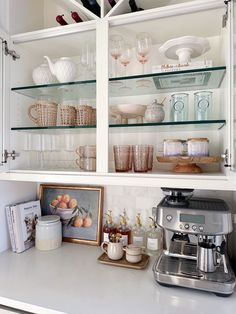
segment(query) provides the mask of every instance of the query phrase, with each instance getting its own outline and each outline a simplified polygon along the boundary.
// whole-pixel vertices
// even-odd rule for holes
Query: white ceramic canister
[[[188,155],[191,156],[209,156],[209,142],[208,138],[191,138],[187,140],[188,151]]]
[[[167,139],[165,140],[164,141],[164,156],[178,156],[183,155],[184,151],[184,148],[183,141],[179,139]]]
[[[36,234],[35,245],[37,249],[42,250],[52,250],[57,248],[61,246],[62,240],[62,228],[61,224],[60,217],[56,215],[47,215],[38,218],[36,226]]]

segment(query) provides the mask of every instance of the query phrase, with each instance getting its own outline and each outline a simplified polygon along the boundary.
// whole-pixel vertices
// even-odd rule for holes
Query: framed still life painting
[[[59,215],[62,223],[62,231],[63,241],[95,245],[100,245],[102,222],[103,199],[104,189],[103,187],[91,186],[70,186],[48,185],[40,185],[39,196],[41,203],[42,215]]]

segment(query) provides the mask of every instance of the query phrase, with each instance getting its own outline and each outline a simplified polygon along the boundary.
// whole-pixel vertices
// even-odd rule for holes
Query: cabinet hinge
[[[230,155],[228,151],[228,149],[226,149],[224,154],[221,155],[221,156],[224,160],[224,167],[231,167],[230,162]]]
[[[229,3],[232,1],[230,0],[225,0],[224,3],[226,7],[226,11],[224,15],[222,17],[222,27],[225,28],[227,24],[229,13]]]
[[[16,59],[20,59],[20,55],[16,53],[16,51],[15,50],[11,50],[8,48],[8,44],[7,41],[2,38],[0,38],[2,42],[3,46],[3,51],[6,56],[10,55],[15,62]]]
[[[16,157],[18,157],[21,155],[18,153],[14,150],[13,149],[11,153],[10,153],[6,150],[4,150],[3,158],[2,163],[2,164],[7,163],[8,158],[12,158],[13,161],[14,159],[15,161]]]

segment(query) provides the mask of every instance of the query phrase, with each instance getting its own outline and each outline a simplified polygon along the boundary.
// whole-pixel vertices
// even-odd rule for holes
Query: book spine
[[[13,226],[11,214],[10,206],[7,206],[6,209],[6,215],[8,224],[8,228],[9,232],[11,245],[13,253],[14,252],[16,252],[16,247],[15,238],[13,230]]]
[[[11,210],[13,226],[13,230],[15,237],[16,248],[16,252],[19,253],[23,252],[25,249],[24,242],[22,237],[22,233],[20,221],[20,214],[18,209],[16,205],[12,206],[11,205]]]

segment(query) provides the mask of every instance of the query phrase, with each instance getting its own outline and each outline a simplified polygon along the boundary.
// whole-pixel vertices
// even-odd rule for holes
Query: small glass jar
[[[212,105],[212,95],[213,93],[209,91],[201,91],[203,92],[198,92],[194,93],[194,97],[195,113],[195,119],[198,120],[208,120],[210,116],[210,112]]]
[[[175,94],[171,95],[171,121],[176,122],[182,121],[186,121],[188,117],[188,94],[184,93],[177,93],[179,94]]]
[[[37,249],[42,250],[52,250],[57,248],[61,246],[62,240],[62,228],[61,224],[60,217],[56,215],[47,215],[38,218],[36,226],[36,234],[35,245]]]
[[[164,140],[164,156],[178,156],[183,155],[184,149],[183,141],[179,139],[168,139]]]
[[[187,140],[188,154],[190,156],[209,156],[209,140],[206,138],[191,138]]]
[[[165,113],[163,108],[163,104],[162,103],[158,103],[156,99],[151,103],[153,104],[147,105],[147,110],[146,108],[144,119],[145,117],[145,121],[150,123],[161,122],[163,121],[165,117]]]

